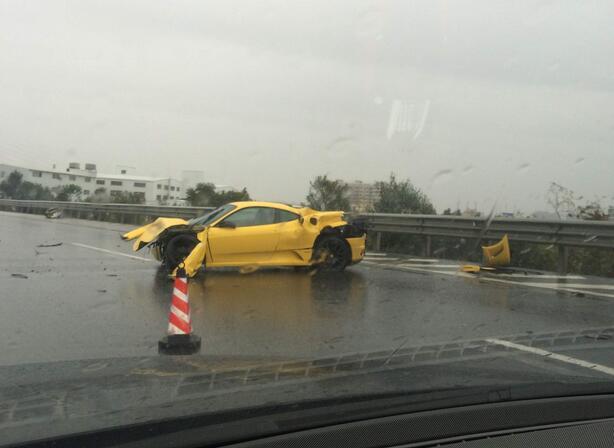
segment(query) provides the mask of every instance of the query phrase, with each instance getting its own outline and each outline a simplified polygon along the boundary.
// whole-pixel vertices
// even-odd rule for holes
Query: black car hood
[[[236,409],[255,409],[263,406],[289,404],[362,395],[417,394],[432,391],[449,391],[489,387],[498,390],[502,387],[556,382],[560,383],[579,384],[604,381],[604,377],[590,370],[557,365],[533,359],[526,361],[522,354],[484,340],[473,340],[418,346],[403,346],[375,352],[347,354],[319,359],[303,360],[207,356],[120,358],[61,362],[0,367],[0,439],[6,443],[17,442],[25,438],[35,439],[138,422],[153,421],[198,414],[216,413]],[[607,328],[582,331],[514,336],[505,339],[527,345],[545,347],[566,347],[611,350],[614,329]]]

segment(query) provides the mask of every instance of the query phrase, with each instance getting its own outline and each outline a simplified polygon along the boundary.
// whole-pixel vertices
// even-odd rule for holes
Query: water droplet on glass
[[[442,183],[448,182],[450,179],[452,174],[452,170],[448,169],[443,169],[445,170],[441,170],[434,175],[431,180],[431,184]]]
[[[517,167],[517,171],[521,173],[523,173],[527,172],[530,167],[530,164],[528,163],[522,163]]]
[[[577,159],[576,158],[575,163],[576,165],[581,164],[585,161],[585,158],[581,157]]]

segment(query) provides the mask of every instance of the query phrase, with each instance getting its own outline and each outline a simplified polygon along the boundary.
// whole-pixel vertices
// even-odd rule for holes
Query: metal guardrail
[[[381,250],[381,237],[383,233],[394,233],[424,236],[424,255],[431,256],[431,241],[433,237],[443,237],[472,239],[477,241],[496,240],[507,234],[512,242],[522,242],[557,246],[559,251],[559,271],[567,272],[568,247],[601,248],[614,249],[614,221],[562,220],[543,220],[499,218],[492,219],[434,215],[374,214],[353,214],[352,218],[365,222],[370,234],[374,237],[376,250]],[[0,209],[29,213],[41,213],[50,208],[60,208],[79,218],[126,221],[126,217],[137,217],[142,220],[152,219],[161,216],[169,217],[192,218],[203,214],[213,209],[212,207],[183,207],[128,204],[45,201],[0,199]]]
[[[25,200],[0,199],[0,208],[5,209],[28,213],[42,213],[46,210],[52,208],[58,208],[70,212],[77,217],[90,217],[93,219],[100,219],[106,216],[115,215],[120,218],[120,222],[125,222],[125,218],[128,216],[147,218],[155,218],[161,216],[167,217],[192,218],[202,215],[209,211],[213,210],[213,207],[187,207],[165,206],[134,204],[77,202],[47,201]]]
[[[569,247],[597,248],[614,248],[614,221],[560,220],[548,220],[497,218],[491,219],[450,216],[393,214],[359,214],[355,218],[364,220],[370,233],[374,234],[376,251],[381,249],[381,236],[384,232],[425,236],[424,255],[431,256],[431,238],[436,237],[446,237],[472,239],[477,241],[498,240],[507,234],[511,241],[552,245],[557,246],[559,253],[559,272],[567,272]]]

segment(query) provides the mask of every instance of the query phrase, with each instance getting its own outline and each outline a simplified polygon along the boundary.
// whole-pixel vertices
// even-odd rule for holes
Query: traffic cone
[[[191,319],[188,292],[188,280],[182,264],[176,274],[169,316],[169,321],[167,335],[159,341],[159,353],[171,355],[186,355],[198,353],[201,347],[201,338],[192,333]]]

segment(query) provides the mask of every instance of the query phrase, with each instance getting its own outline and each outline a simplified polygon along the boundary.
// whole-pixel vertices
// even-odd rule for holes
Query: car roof
[[[286,204],[275,202],[251,201],[240,201],[236,202],[232,202],[231,204],[236,206],[238,209],[250,207],[267,207],[274,208],[291,212],[296,214],[300,214],[300,209],[290,206]]]

